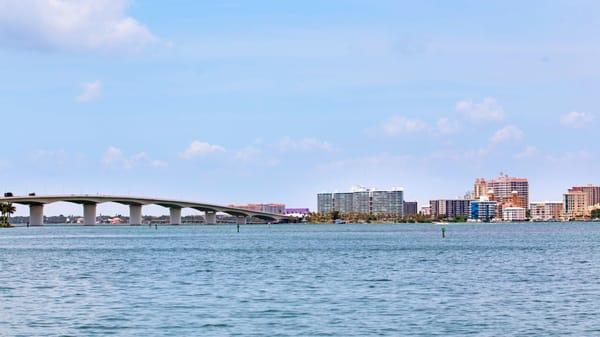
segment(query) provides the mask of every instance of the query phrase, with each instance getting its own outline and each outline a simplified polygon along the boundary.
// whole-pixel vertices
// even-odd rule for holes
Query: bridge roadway
[[[130,225],[138,225],[142,223],[142,207],[145,205],[159,205],[170,209],[170,224],[181,224],[181,210],[184,208],[191,208],[205,213],[205,220],[207,224],[216,224],[216,213],[221,212],[236,217],[238,224],[246,224],[248,218],[253,217],[269,221],[278,222],[287,220],[290,221],[295,218],[279,214],[259,212],[243,209],[204,203],[176,200],[141,197],[102,195],[76,194],[70,195],[53,195],[0,197],[0,202],[8,202],[16,204],[28,205],[30,209],[30,226],[39,226],[43,225],[43,211],[44,205],[56,202],[69,202],[83,205],[84,221],[85,225],[96,225],[96,205],[102,203],[113,202],[128,205],[130,209]]]

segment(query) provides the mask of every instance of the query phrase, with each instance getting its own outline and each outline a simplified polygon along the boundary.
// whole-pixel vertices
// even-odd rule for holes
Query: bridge
[[[51,195],[39,196],[35,195],[23,196],[0,197],[0,202],[5,202],[24,205],[28,205],[30,209],[30,226],[42,226],[44,217],[43,213],[44,205],[57,202],[67,202],[79,204],[83,205],[84,225],[96,225],[96,209],[98,204],[112,202],[129,206],[130,214],[130,225],[138,225],[142,224],[142,207],[146,205],[158,205],[168,208],[170,212],[170,224],[181,224],[181,213],[182,209],[187,208],[194,209],[205,213],[205,222],[208,224],[216,224],[216,216],[217,212],[225,213],[235,217],[238,224],[246,224],[248,219],[252,217],[272,222],[293,221],[295,218],[286,215],[253,211],[245,209],[231,207],[212,204],[187,201],[126,196],[99,195],[79,194],[74,194],[70,195]]]

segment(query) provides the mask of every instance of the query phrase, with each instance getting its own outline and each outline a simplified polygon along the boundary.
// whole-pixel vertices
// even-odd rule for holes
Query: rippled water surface
[[[156,229],[145,227],[60,227],[0,229],[0,336],[337,336],[466,335],[499,336],[600,335],[600,224],[522,224],[448,225],[448,238],[442,240],[439,225],[298,225],[242,226],[240,234],[233,226],[166,226]]]

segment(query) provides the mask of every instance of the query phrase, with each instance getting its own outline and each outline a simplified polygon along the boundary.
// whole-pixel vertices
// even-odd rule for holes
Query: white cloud
[[[279,142],[278,146],[281,151],[318,151],[332,151],[332,146],[330,143],[313,138],[305,138],[298,140],[294,140],[289,137],[285,137]]]
[[[390,119],[381,125],[381,129],[386,135],[393,136],[402,134],[418,132],[427,128],[427,125],[423,122],[419,120],[415,119],[409,119],[403,116],[397,115],[390,118]]]
[[[276,166],[280,164],[280,160],[276,158],[266,156],[264,152],[260,149],[254,146],[248,146],[243,148],[236,152],[235,157],[236,160],[241,161],[247,163],[251,163],[260,164],[272,167],[272,166]]]
[[[69,158],[65,150],[38,150],[33,153],[31,157],[32,161],[39,164],[48,165],[49,163],[54,164],[61,166],[67,163]]]
[[[592,122],[595,118],[594,114],[583,112],[572,111],[560,117],[560,121],[562,125],[569,127],[575,128],[579,128],[583,127]]]
[[[150,166],[160,168],[169,166],[168,165],[168,163],[166,161],[162,160],[151,160],[150,162]]]
[[[122,150],[118,148],[111,146],[106,150],[102,158],[102,161],[105,165],[110,166],[117,162],[119,162],[123,160],[124,156]]]
[[[87,102],[98,99],[101,96],[102,92],[102,83],[99,81],[95,81],[93,82],[83,83],[82,85],[83,91],[76,99],[80,102]]]
[[[385,168],[394,168],[394,169],[406,167],[407,163],[413,163],[418,159],[410,155],[395,155],[387,153],[381,153],[366,156],[362,156],[337,160],[321,163],[317,165],[317,170],[340,172],[345,172],[351,170],[363,170],[365,169],[370,172],[379,171]]]
[[[181,155],[182,158],[187,159],[192,159],[192,158],[218,152],[224,152],[226,151],[224,147],[217,145],[210,144],[206,142],[202,142],[195,139],[185,150]]]
[[[130,1],[126,0],[14,0],[1,0],[0,5],[0,40],[17,47],[40,49],[77,51],[94,50],[135,50],[158,40],[144,25],[125,13]]]
[[[551,154],[546,156],[546,160],[553,162],[563,162],[573,164],[582,161],[587,161],[593,159],[594,157],[591,153],[585,150],[580,150],[576,151],[571,151],[565,152],[561,154]]]
[[[522,152],[518,153],[514,156],[516,160],[517,159],[523,159],[531,157],[537,154],[538,151],[536,147],[534,146],[527,146]]]
[[[461,113],[466,117],[471,120],[476,121],[498,121],[503,119],[505,113],[503,108],[497,102],[494,98],[490,97],[485,97],[481,103],[477,103],[470,100],[463,100],[456,103],[456,110]]]
[[[458,132],[460,130],[460,126],[459,122],[455,120],[451,120],[447,118],[440,118],[437,122],[437,127],[439,131],[443,134],[449,134]]]
[[[135,167],[138,163],[143,162],[150,162],[150,159],[148,155],[144,152],[140,152],[136,154],[135,154],[130,157],[123,160],[123,164],[125,168],[130,169]]]
[[[491,139],[492,143],[499,143],[511,141],[517,141],[522,139],[524,135],[523,131],[516,127],[517,126],[509,125],[495,132]]]
[[[235,157],[235,159],[242,161],[249,161],[262,155],[262,151],[257,148],[253,146],[248,146],[236,152]]]
[[[119,148],[112,146],[110,146],[103,155],[102,159],[102,163],[108,167],[121,167],[127,169],[131,169],[139,165],[147,165],[153,167],[165,167],[168,165],[166,161],[151,159],[147,153],[142,151],[130,156],[126,156],[123,151]]]

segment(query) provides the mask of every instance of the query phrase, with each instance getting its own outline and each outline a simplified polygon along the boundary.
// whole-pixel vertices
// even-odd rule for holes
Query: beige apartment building
[[[531,219],[534,221],[557,221],[563,218],[563,202],[543,201],[541,202],[532,202],[530,205]]]
[[[582,220],[589,217],[590,213],[588,208],[587,197],[586,193],[581,191],[574,191],[563,194],[563,210],[565,219],[570,220]]]

